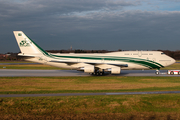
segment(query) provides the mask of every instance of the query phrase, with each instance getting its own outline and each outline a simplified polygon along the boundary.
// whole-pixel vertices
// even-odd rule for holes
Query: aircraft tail
[[[45,51],[40,47],[33,41],[28,37],[21,31],[13,31],[19,47],[21,51],[22,55],[33,56],[42,55],[49,54]]]

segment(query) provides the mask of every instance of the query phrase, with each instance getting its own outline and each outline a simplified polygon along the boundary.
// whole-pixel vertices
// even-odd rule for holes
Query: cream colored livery
[[[84,72],[93,74],[100,75],[104,74],[105,71],[111,72],[111,74],[120,74],[122,68],[123,69],[156,69],[158,70],[163,67],[168,66],[176,62],[173,58],[172,58],[159,51],[128,51],[116,52],[106,53],[84,54],[76,54],[72,53],[68,54],[59,54],[61,53],[55,54],[49,53],[45,51],[40,47],[32,40],[28,37],[21,31],[14,31],[14,34],[18,44],[21,51],[22,52],[17,55],[21,56],[25,56],[25,60],[35,62],[41,63],[53,66],[64,68],[74,69],[79,70],[83,70]],[[159,73],[157,70],[157,74]]]

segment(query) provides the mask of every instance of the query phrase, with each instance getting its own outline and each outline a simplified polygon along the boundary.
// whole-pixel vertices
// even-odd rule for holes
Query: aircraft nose
[[[168,56],[166,60],[167,60],[164,65],[164,66],[168,66],[173,64],[177,61],[171,57]]]
[[[175,59],[171,58],[171,64],[173,64],[177,61]]]

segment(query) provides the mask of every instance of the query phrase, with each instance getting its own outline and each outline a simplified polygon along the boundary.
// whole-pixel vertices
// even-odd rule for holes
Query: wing
[[[68,65],[72,65],[80,63],[83,63],[93,65],[95,66],[100,65],[111,65],[121,67],[128,67],[128,64],[118,64],[104,63],[100,63],[86,62],[78,62],[64,61],[56,61],[52,60],[54,61],[48,61],[51,62],[62,63],[66,63]]]

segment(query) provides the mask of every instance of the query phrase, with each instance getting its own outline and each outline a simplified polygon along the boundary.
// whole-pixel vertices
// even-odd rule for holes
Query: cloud
[[[1,15],[10,15],[17,14],[22,15],[29,14],[33,13],[35,15],[39,14],[46,15],[51,15],[56,14],[60,15],[63,14],[67,14],[75,12],[80,12],[93,11],[107,9],[113,9],[125,6],[133,6],[140,2],[136,2],[122,0],[120,1],[117,0],[115,1],[109,0],[93,0],[89,1],[81,0],[25,0],[21,2],[17,1],[12,2],[3,0],[1,0],[0,3],[1,9],[0,7],[1,13]],[[22,14],[19,14],[20,13]]]
[[[76,49],[106,49],[110,50],[125,49],[167,49],[176,50],[180,48],[177,44],[180,44],[179,37],[180,27],[179,23],[180,19],[180,14],[179,10],[172,6],[176,4],[177,7],[179,2],[175,1],[165,0],[166,1],[158,0],[154,0],[150,1],[146,0],[90,0],[83,0],[16,0],[10,1],[4,0],[0,0],[0,18],[1,24],[0,35],[0,39],[5,40],[3,42],[7,44],[14,39],[12,32],[14,30],[22,30],[36,41],[41,46],[46,49],[65,49],[72,45]],[[3,48],[2,43],[0,46],[0,50],[9,52],[13,51],[17,51],[17,47]],[[172,9],[171,9],[166,5],[171,5]],[[54,42],[48,42],[53,40]],[[14,44],[16,44],[14,40]]]

